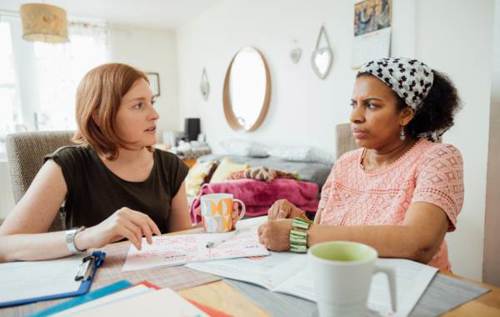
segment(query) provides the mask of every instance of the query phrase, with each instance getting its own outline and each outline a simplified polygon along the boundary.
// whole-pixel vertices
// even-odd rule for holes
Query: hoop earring
[[[406,137],[404,129],[404,126],[402,126],[400,132],[400,140],[403,141],[404,141]]]

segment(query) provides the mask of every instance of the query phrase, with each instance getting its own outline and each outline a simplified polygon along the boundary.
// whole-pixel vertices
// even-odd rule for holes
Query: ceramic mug
[[[345,241],[334,241],[316,244],[308,250],[308,261],[313,277],[313,281],[319,316],[323,317],[344,316],[367,316],[367,303],[372,277],[375,273],[383,273],[387,275],[389,282],[390,298],[393,312],[397,312],[395,274],[391,268],[380,267],[375,264],[379,254],[374,248],[361,243]]]
[[[200,203],[201,201],[201,213],[206,233],[207,232],[216,233],[233,231],[233,225],[232,221],[233,213],[237,213],[240,220],[243,217],[246,211],[245,204],[240,200],[234,198],[232,194],[224,193],[219,193],[215,194],[209,194],[201,196]],[[233,203],[236,202],[241,206],[241,211],[234,210],[238,205]]]

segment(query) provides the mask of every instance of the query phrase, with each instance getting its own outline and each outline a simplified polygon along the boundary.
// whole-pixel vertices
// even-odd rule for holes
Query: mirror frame
[[[311,65],[313,70],[318,77],[323,80],[329,75],[333,62],[334,58],[333,51],[330,45],[330,42],[324,26],[321,26],[319,34],[317,39],[316,46],[311,56]],[[324,73],[322,73],[317,64],[315,59],[318,54],[323,51],[327,51],[330,56],[327,67]],[[321,40],[323,37],[326,42],[326,46],[320,47]]]
[[[236,131],[243,130],[249,132],[256,130],[260,126],[264,120],[267,114],[269,107],[271,95],[271,80],[269,68],[266,60],[264,56],[261,51],[254,47],[243,47],[234,55],[228,68],[225,75],[224,85],[223,92],[223,104],[224,112],[226,120],[231,128]],[[266,82],[266,91],[264,97],[263,103],[260,107],[260,112],[254,124],[250,128],[246,129],[239,122],[233,110],[230,94],[229,88],[230,78],[231,71],[233,63],[237,55],[243,50],[249,48],[255,50],[259,54],[262,61],[264,65],[265,70]]]

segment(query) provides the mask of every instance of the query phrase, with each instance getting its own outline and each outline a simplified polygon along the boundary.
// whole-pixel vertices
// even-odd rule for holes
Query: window
[[[15,126],[19,121],[19,103],[16,92],[16,81],[14,67],[14,60],[11,36],[11,32],[9,23],[0,21],[0,104],[2,108],[2,115],[0,115],[0,153],[5,152],[4,142],[4,138],[7,133],[15,130]]]
[[[106,34],[102,29],[87,25],[71,24],[69,30],[70,42],[60,45],[56,45],[38,42],[34,43],[34,52],[39,95],[39,106],[35,121],[38,130],[71,130],[77,128],[74,117],[76,89],[81,79],[90,69],[107,61]]]
[[[18,17],[7,17],[1,16],[0,27],[0,104],[2,108],[0,119],[0,157],[5,156],[5,149],[4,142],[6,134],[14,132],[36,130],[72,130],[76,128],[74,116],[76,90],[79,82],[85,73],[92,68],[109,60],[108,31],[105,26],[71,22],[68,29],[70,42],[62,44],[53,44],[37,42],[28,42],[22,39],[21,22]]]

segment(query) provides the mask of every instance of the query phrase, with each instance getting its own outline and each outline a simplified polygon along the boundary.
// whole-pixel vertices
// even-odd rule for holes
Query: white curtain
[[[92,68],[109,60],[108,29],[104,26],[73,22],[68,27],[70,42],[56,45],[47,43],[35,42],[34,49],[35,63],[38,87],[39,105],[36,115],[36,125],[39,130],[64,130],[76,128],[74,115],[75,105],[75,97],[77,86],[84,74]]]
[[[16,75],[14,64],[14,55],[12,43],[10,23],[4,21],[0,21],[0,105],[1,109],[0,122],[0,142],[4,138],[6,134],[16,129],[14,124],[19,123],[19,99],[17,94]]]

